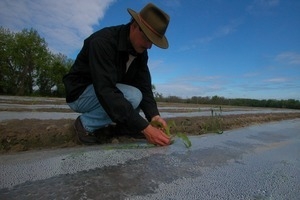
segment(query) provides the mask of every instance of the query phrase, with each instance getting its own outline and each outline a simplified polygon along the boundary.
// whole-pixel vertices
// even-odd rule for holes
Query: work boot
[[[88,131],[84,128],[80,119],[80,117],[77,117],[74,124],[75,131],[77,135],[79,142],[88,145],[96,144],[98,143],[98,139],[95,135],[94,133]]]
[[[111,143],[112,138],[115,136],[115,125],[110,124],[102,128],[95,130],[94,134],[96,137],[98,141],[98,143],[102,143],[100,144],[107,143]]]

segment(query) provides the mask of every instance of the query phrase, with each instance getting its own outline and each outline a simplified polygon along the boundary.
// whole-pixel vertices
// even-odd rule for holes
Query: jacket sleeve
[[[109,40],[101,39],[97,38],[96,40],[91,41],[89,52],[89,63],[92,80],[98,100],[104,109],[111,119],[111,120],[115,122],[124,124],[132,130],[136,131],[140,131],[144,129],[149,123],[134,109],[129,101],[125,98],[120,90],[116,86],[118,79],[118,70],[116,64],[117,49],[117,45],[111,44]]]
[[[143,111],[148,121],[151,121],[152,117],[153,117],[160,114],[158,110],[156,101],[155,101],[152,89],[152,84],[150,72],[147,64],[148,60],[148,57],[146,53],[145,55],[141,60],[141,66],[138,68],[140,69],[137,76],[135,86],[140,89],[143,95],[143,98],[141,102],[140,107]]]

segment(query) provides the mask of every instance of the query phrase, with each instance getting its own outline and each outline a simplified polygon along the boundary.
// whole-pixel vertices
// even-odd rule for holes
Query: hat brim
[[[169,46],[167,38],[165,36],[161,37],[158,36],[146,27],[140,20],[138,16],[138,13],[133,10],[129,8],[127,10],[132,17],[138,24],[147,37],[152,43],[158,47],[165,49],[167,49]]]

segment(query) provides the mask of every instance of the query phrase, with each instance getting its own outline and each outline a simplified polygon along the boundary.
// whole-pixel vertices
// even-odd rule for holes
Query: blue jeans
[[[80,119],[84,127],[87,131],[92,132],[107,125],[112,123],[112,121],[103,108],[99,102],[95,93],[94,87],[91,83],[85,90],[77,100],[71,103],[68,103],[69,107],[74,111],[82,114],[80,115]],[[124,96],[132,105],[134,109],[139,110],[139,105],[142,99],[142,94],[139,89],[135,88],[135,87],[123,84],[116,84],[116,87],[122,92]]]

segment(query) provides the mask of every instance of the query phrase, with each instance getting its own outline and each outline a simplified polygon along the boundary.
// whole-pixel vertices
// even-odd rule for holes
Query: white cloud
[[[250,73],[246,73],[242,75],[243,77],[247,78],[256,77],[260,75],[262,73],[256,72],[248,72]]]
[[[182,84],[170,83],[168,84],[159,84],[155,85],[158,92],[164,94],[162,95],[166,97],[169,96],[176,96],[184,98],[187,97],[196,96],[202,94],[203,94],[203,88],[199,86],[194,86],[190,84]]]
[[[178,52],[183,52],[192,50],[199,47],[198,44],[202,44],[209,43],[214,40],[225,37],[232,34],[238,30],[238,27],[244,23],[242,18],[235,18],[237,19],[230,20],[227,24],[215,27],[215,30],[213,31],[208,35],[197,38],[196,38],[190,42],[190,43],[180,47],[178,50]]]
[[[254,0],[252,4],[248,6],[246,10],[251,14],[253,15],[270,14],[272,8],[279,6],[280,2],[279,0]]]
[[[184,98],[188,97],[197,96],[211,96],[217,94],[220,90],[224,89],[223,85],[224,81],[222,77],[218,76],[185,76],[183,77],[178,77],[172,80],[170,80],[163,84],[155,84],[156,88],[157,91],[165,96],[176,96]]]
[[[182,77],[177,79],[177,82],[183,82],[196,84],[199,83],[207,82],[216,83],[214,82],[219,81],[223,78],[221,77],[216,75],[214,76],[188,76]]]
[[[271,98],[282,99],[290,98],[299,99],[299,95],[295,95],[296,91],[299,91],[299,83],[297,82],[297,78],[286,77],[282,76],[272,76],[268,78],[262,78],[260,73],[254,73],[252,74],[245,74],[242,79],[238,77],[218,76],[189,76],[177,77],[173,79],[170,79],[162,83],[155,84],[157,92],[162,93],[164,97],[171,96],[176,96],[184,98],[188,97],[197,96],[215,96],[213,95],[223,96],[227,98],[250,98],[267,99]]]
[[[255,6],[263,7],[264,8],[268,8],[273,7],[279,5],[279,0],[255,0],[254,3]]]
[[[284,52],[276,56],[276,60],[282,62],[289,64],[300,64],[300,54],[295,52]]]
[[[148,64],[150,71],[155,70],[160,67],[164,64],[164,61],[162,60],[149,60]]]
[[[196,43],[206,43],[211,42],[211,41],[219,38],[226,37],[228,35],[232,34],[237,31],[237,28],[244,23],[243,22],[243,21],[244,20],[236,18],[238,19],[232,20],[227,24],[219,27],[210,35],[200,38],[196,40]]]
[[[273,78],[264,80],[264,82],[273,83],[282,83],[287,82],[287,79],[285,78],[279,77],[281,78]]]
[[[0,3],[0,25],[13,31],[19,31],[25,28],[32,28],[38,31],[38,32],[46,41],[50,50],[56,53],[60,52],[68,56],[78,50],[82,46],[83,40],[93,32],[93,26],[98,24],[103,17],[107,8],[115,0],[93,0],[85,1],[63,0],[12,0],[2,0]]]

